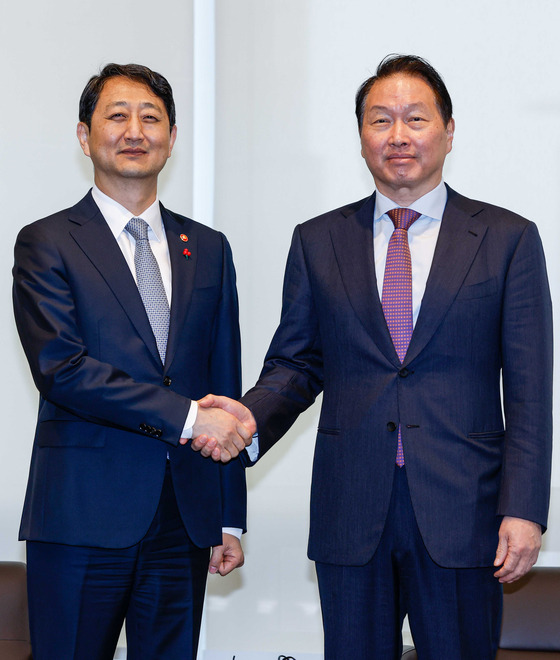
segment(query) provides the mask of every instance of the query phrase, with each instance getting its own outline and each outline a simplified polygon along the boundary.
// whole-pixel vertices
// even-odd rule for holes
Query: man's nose
[[[135,115],[131,115],[128,119],[125,134],[125,139],[135,141],[142,139],[142,124],[139,118]]]
[[[393,123],[390,138],[391,144],[395,145],[400,146],[409,142],[408,130],[406,124],[402,120],[398,120]]]

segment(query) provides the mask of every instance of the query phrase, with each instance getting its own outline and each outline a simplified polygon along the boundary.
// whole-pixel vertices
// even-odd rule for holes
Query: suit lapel
[[[171,213],[161,206],[163,220],[167,237],[172,274],[172,297],[169,336],[167,345],[165,370],[167,370],[171,364],[177,348],[182,337],[181,329],[185,327],[185,321],[193,290],[198,256],[196,232],[192,231],[193,226],[191,222]],[[184,254],[186,247],[192,253],[187,260]],[[183,239],[187,237],[187,242]]]
[[[482,204],[465,198],[448,188],[448,199],[445,209],[425,292],[408,351],[403,364],[408,364],[418,356],[436,331],[456,296],[472,264],[487,230],[487,226],[476,217],[483,208]]]
[[[354,206],[342,211],[346,221],[338,222],[331,227],[331,238],[334,251],[346,292],[352,306],[358,317],[381,351],[389,361],[397,366],[400,364],[387,327],[379,296],[374,264],[373,241],[373,218],[375,202],[375,192],[357,211]]]
[[[74,225],[70,232],[76,242],[102,276],[112,291],[138,333],[146,344],[154,360],[161,366],[161,361],[153,333],[134,279],[118,245],[104,218],[94,201],[90,192],[84,199],[71,209],[69,219]]]
[[[419,315],[404,363],[408,364],[422,351],[436,331],[457,294],[469,270],[487,230],[487,226],[476,217],[483,208],[481,204],[465,198],[448,188],[448,199]],[[348,297],[354,310],[382,353],[397,367],[401,366],[388,330],[380,301],[374,264],[373,241],[373,219],[375,200],[375,193],[357,210],[353,208],[341,211],[347,221],[336,223],[331,229],[331,238],[337,262]]]

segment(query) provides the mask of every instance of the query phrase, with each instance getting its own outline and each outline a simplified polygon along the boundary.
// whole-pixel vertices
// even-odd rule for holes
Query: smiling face
[[[431,88],[422,78],[403,74],[396,74],[375,82],[366,98],[361,135],[362,154],[380,192],[399,204],[407,206],[437,186],[441,180],[444,161],[452,146],[454,127],[453,119],[445,126]]]
[[[118,190],[131,185],[140,185],[148,189],[157,189],[157,177],[171,154],[176,135],[176,127],[171,128],[164,102],[144,84],[124,77],[115,77],[107,80],[101,92],[91,119],[91,129],[83,121],[78,124],[77,135],[84,153],[92,159],[95,172],[95,183],[103,192],[118,200]]]

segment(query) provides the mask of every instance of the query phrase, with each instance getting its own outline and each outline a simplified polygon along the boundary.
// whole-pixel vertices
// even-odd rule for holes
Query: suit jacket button
[[[413,372],[410,371],[406,368],[402,368],[399,372],[399,376],[403,378],[405,378]]]
[[[387,430],[391,432],[393,432],[397,429],[397,425],[393,422],[392,421],[387,423]]]
[[[146,423],[142,422],[139,426],[140,430],[145,431],[147,431],[147,427]]]
[[[172,380],[170,377],[166,376],[165,378],[164,376],[163,382],[164,386],[168,387],[171,386],[172,382]]]

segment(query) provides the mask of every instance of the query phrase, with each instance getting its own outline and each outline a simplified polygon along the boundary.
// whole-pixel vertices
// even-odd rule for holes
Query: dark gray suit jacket
[[[390,499],[397,443],[397,425],[401,423],[408,481],[417,522],[431,557],[442,566],[465,567],[491,565],[495,556],[498,528],[503,515],[518,516],[546,526],[549,497],[552,425],[552,323],[551,304],[543,252],[536,225],[509,211],[464,197],[449,189],[448,200],[420,312],[405,360],[400,365],[386,325],[376,283],[372,235],[374,196],[328,213],[296,227],[287,265],[281,322],[271,344],[260,379],[243,399],[257,418],[261,456],[287,431],[299,413],[310,405],[322,389],[324,393],[315,452],[311,498],[310,558],[323,562],[354,565],[364,564],[372,557],[382,533]],[[501,376],[503,380],[505,422],[502,415]]]
[[[173,282],[169,337],[165,365],[161,363],[154,336],[135,282],[118,245],[90,193],[75,206],[23,228],[15,246],[14,305],[17,326],[41,399],[20,535],[22,539],[101,547],[128,547],[144,537],[159,503],[168,452],[174,487],[182,519],[193,542],[202,547],[222,544],[222,526],[245,528],[246,500],[244,469],[237,459],[223,467],[178,443],[191,401],[213,391],[236,397],[240,392],[240,348],[237,295],[230,247],[222,234],[161,207],[168,242]],[[183,251],[187,244],[192,256],[186,261]]]

